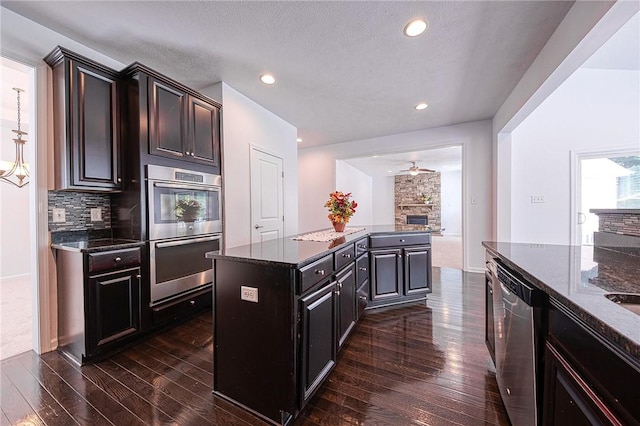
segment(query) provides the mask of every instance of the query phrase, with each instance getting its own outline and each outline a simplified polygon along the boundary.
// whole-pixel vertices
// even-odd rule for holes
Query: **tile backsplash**
[[[50,231],[64,231],[111,228],[111,219],[110,196],[106,194],[57,191],[48,191],[48,222]],[[65,209],[65,222],[53,222],[53,208]],[[97,208],[101,209],[102,221],[91,221],[91,208]]]

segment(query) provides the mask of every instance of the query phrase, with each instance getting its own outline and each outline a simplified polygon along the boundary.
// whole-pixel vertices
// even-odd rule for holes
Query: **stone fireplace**
[[[422,225],[422,221],[425,215],[428,226],[435,231],[441,230],[441,176],[439,172],[432,173],[422,173],[415,176],[407,175],[399,175],[395,176],[394,205],[395,203],[395,223],[396,227],[406,226],[410,222]],[[430,197],[430,201],[427,205],[422,199],[423,194]]]

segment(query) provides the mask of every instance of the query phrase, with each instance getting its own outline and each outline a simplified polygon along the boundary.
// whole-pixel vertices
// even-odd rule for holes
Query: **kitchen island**
[[[339,351],[365,309],[411,302],[424,302],[431,289],[431,234],[423,225],[397,230],[395,226],[369,226],[362,230],[324,242],[295,240],[288,237],[208,253],[207,257],[213,259],[214,283],[214,393],[250,411],[264,420],[276,424],[287,424],[296,417],[334,367]]]
[[[537,381],[542,387],[540,404],[542,424],[640,424],[640,389],[640,316],[633,305],[624,305],[611,300],[625,301],[624,296],[616,297],[611,295],[640,294],[640,250],[635,248],[575,246],[484,242],[488,255],[517,276],[546,293],[548,300],[543,310],[542,324],[544,340],[537,355],[544,371],[538,371]]]

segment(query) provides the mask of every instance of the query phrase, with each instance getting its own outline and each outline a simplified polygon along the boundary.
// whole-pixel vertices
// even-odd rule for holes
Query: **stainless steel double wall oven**
[[[150,305],[153,306],[194,291],[211,286],[213,278],[210,260],[204,258],[206,252],[219,250],[222,242],[221,176],[182,169],[153,165],[147,165],[147,217],[150,254]]]

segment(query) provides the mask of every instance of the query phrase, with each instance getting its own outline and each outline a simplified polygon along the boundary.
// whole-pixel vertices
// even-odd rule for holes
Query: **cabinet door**
[[[495,366],[495,337],[493,303],[493,284],[489,276],[485,276],[485,342]]]
[[[356,292],[355,265],[353,262],[351,264],[336,275],[338,300],[338,313],[339,317],[338,324],[338,348],[341,348],[344,342],[355,324],[356,318]]]
[[[189,130],[190,148],[186,150],[186,155],[191,157],[191,161],[206,164],[216,167],[220,167],[220,148],[219,125],[219,109],[215,106],[196,98],[189,96]]]
[[[317,291],[301,299],[300,305],[301,325],[300,333],[301,343],[301,407],[310,398],[323,380],[328,374],[335,363],[336,356],[335,293],[335,283],[331,282]]]
[[[375,301],[396,298],[402,296],[402,276],[401,249],[389,249],[385,250],[370,251],[371,261],[371,300]]]
[[[170,158],[185,158],[187,143],[187,132],[185,127],[186,119],[186,104],[187,94],[150,77],[149,78],[149,93],[150,97],[149,108],[149,153]]]
[[[122,271],[88,277],[88,287],[87,332],[88,352],[91,352],[102,346],[138,332],[140,328],[140,268],[135,268]]]
[[[410,295],[416,293],[422,293],[431,291],[431,255],[430,248],[426,247],[404,248],[404,287],[405,295]]]
[[[606,406],[594,393],[580,376],[553,346],[548,343],[545,350],[545,378],[544,401],[544,415],[543,424],[551,426],[556,425],[588,426],[597,425],[611,425],[624,424],[609,411]]]
[[[76,61],[71,61],[71,79],[72,83],[69,88],[71,99],[71,110],[70,131],[72,135],[69,155],[71,179],[71,186],[79,188],[115,189],[120,188],[119,169],[119,110],[117,102],[118,83],[114,76],[108,74]]]

